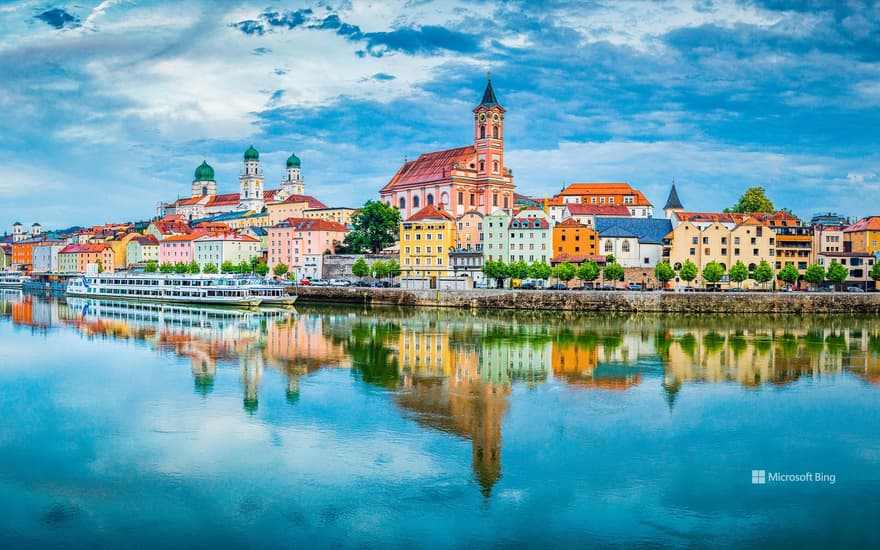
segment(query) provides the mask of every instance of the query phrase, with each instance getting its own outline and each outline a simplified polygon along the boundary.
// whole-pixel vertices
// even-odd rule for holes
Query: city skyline
[[[375,198],[406,158],[471,142],[472,114],[490,69],[500,102],[508,109],[505,153],[518,193],[550,196],[572,182],[626,181],[645,193],[657,209],[674,179],[688,209],[717,211],[732,204],[748,186],[763,185],[774,203],[808,219],[813,212],[836,211],[856,218],[873,214],[865,195],[878,189],[880,160],[871,131],[880,117],[880,79],[876,35],[880,22],[868,3],[813,2],[785,11],[778,2],[544,3],[538,9],[510,2],[447,2],[317,3],[241,2],[223,12],[206,2],[134,4],[109,0],[72,5],[20,2],[0,8],[2,86],[9,130],[0,137],[0,160],[7,171],[0,185],[0,221],[38,222],[49,228],[143,219],[155,214],[155,204],[189,194],[193,171],[205,158],[215,168],[220,192],[235,192],[243,151],[252,143],[260,152],[267,188],[280,182],[290,152],[299,155],[310,194],[320,197],[343,197],[349,207]]]

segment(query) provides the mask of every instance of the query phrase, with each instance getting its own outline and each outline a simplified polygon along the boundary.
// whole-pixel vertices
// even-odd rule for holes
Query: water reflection
[[[880,319],[858,317],[806,317],[612,315],[596,316],[526,312],[482,314],[460,311],[410,310],[301,306],[295,311],[254,311],[181,307],[80,299],[44,300],[12,292],[0,294],[0,312],[15,325],[38,331],[73,328],[86,338],[131,339],[189,361],[195,393],[209,399],[217,383],[218,368],[238,368],[243,412],[258,414],[266,369],[283,373],[285,401],[295,407],[301,397],[301,379],[319,370],[346,369],[364,383],[387,392],[402,414],[420,425],[470,441],[473,476],[487,498],[502,475],[502,427],[516,385],[528,392],[549,383],[570,390],[626,391],[639,385],[662,393],[672,412],[681,391],[690,383],[734,383],[749,389],[785,386],[805,377],[852,375],[872,385],[880,382]]]

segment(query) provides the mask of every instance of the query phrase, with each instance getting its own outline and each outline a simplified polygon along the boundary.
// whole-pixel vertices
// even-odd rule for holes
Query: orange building
[[[45,241],[41,236],[12,243],[12,263],[13,265],[26,270],[30,270],[33,263],[33,251],[35,246],[38,246]]]
[[[597,256],[598,244],[598,235],[595,230],[579,223],[570,217],[552,228],[552,257],[566,256],[571,258],[581,256]]]
[[[880,251],[880,216],[871,216],[860,220],[843,230],[843,236],[844,240],[843,244],[845,252],[863,252],[871,254],[875,254]]]
[[[603,206],[611,206],[622,205],[628,208],[631,216],[649,218],[653,216],[653,205],[646,198],[641,191],[634,189],[627,183],[572,183],[561,192],[553,199],[560,199],[563,204],[587,204]]]

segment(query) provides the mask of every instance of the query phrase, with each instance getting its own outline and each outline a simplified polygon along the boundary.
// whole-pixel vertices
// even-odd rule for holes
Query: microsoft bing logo
[[[752,484],[766,484],[766,470],[752,470]]]

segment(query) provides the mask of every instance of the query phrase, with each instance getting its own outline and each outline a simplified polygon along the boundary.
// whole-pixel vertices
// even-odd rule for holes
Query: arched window
[[[499,170],[499,162],[497,161],[493,161],[493,170],[494,172],[498,172]]]
[[[428,194],[426,198],[427,204],[429,205],[433,205],[434,203],[434,201],[433,194]]]
[[[499,130],[497,126],[493,126],[493,138],[498,139],[499,137]]]
[[[449,196],[447,192],[443,192],[441,195],[441,200],[442,204],[449,206]]]
[[[750,273],[754,271],[756,267],[756,264],[752,263],[750,263],[748,267],[748,270]]]
[[[208,195],[207,194],[207,186],[203,186],[202,189],[202,196]]]
[[[403,210],[406,208],[406,202],[404,197],[401,197],[399,200],[399,207],[402,211]]]
[[[628,240],[624,240],[622,244],[622,252],[627,253],[631,252],[630,251],[630,244]]]
[[[480,160],[479,163],[479,168],[480,172],[484,172],[485,170],[485,162],[484,160]]]
[[[418,208],[420,204],[419,196],[414,196],[413,199],[413,208]]]
[[[614,252],[613,251],[613,245],[611,241],[609,239],[607,242],[606,240],[605,246],[604,248],[606,253]]]
[[[480,138],[483,139],[486,137],[486,130],[485,126],[480,126]]]

